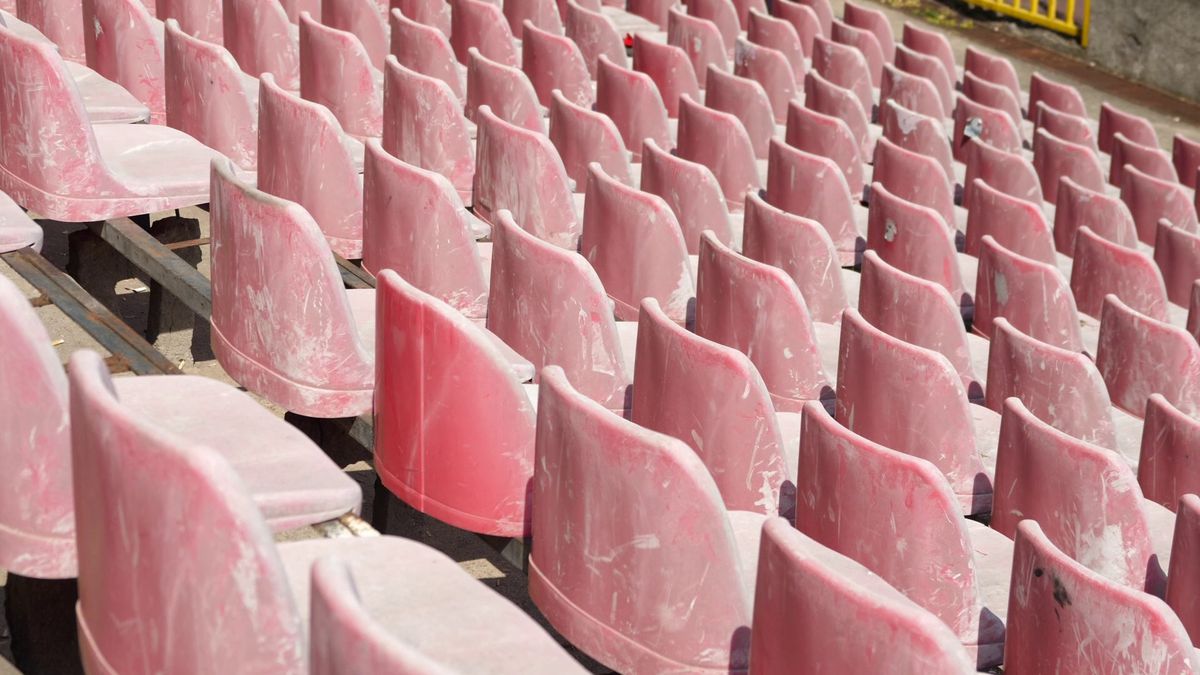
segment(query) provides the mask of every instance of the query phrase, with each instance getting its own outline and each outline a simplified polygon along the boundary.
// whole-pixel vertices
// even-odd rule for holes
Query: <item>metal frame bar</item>
[[[1090,24],[1090,0],[1084,0],[1082,18],[1077,24],[1075,14],[1076,0],[1067,0],[1067,12],[1064,18],[1058,18],[1058,0],[1048,0],[1047,12],[1042,13],[1040,9],[1040,0],[1030,0],[1030,5],[1028,9],[1021,7],[1021,0],[1012,0],[1008,3],[1004,0],[965,0],[968,4],[990,10],[1005,15],[1073,37],[1079,38],[1083,47],[1087,47]]]

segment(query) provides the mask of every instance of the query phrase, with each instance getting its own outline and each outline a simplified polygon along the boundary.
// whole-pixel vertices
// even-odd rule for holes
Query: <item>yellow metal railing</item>
[[[1090,23],[1090,0],[1066,0],[1062,3],[1058,0],[965,0],[968,4],[984,8],[1022,20],[1079,39],[1084,48],[1088,43],[1088,34]]]

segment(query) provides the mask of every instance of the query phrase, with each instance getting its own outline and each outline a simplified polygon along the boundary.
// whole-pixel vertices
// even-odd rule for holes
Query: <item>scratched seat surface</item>
[[[483,0],[453,0],[449,3],[451,7],[451,28],[450,39],[454,52],[460,63],[468,63],[468,50],[475,47],[485,58],[507,66],[518,67],[520,63],[520,54],[514,43],[513,35],[508,23],[499,5]]]
[[[390,33],[391,39],[389,54],[395,56],[400,65],[415,72],[442,80],[450,87],[454,95],[460,100],[465,97],[465,74],[456,59],[447,35],[437,28],[417,21],[395,8],[390,13]],[[386,71],[386,64],[380,67]]]
[[[285,3],[261,3],[256,0],[223,0],[224,45],[232,54],[244,72],[253,77],[258,77],[264,73],[271,73],[281,87],[290,91],[298,91],[300,83],[299,30],[295,22],[300,20],[285,9]]]
[[[304,12],[299,21],[300,97],[326,107],[338,121],[345,133],[360,140],[381,135],[383,104],[383,75],[374,62],[363,41],[356,34],[320,23]],[[335,0],[346,3],[351,0]],[[373,4],[374,0],[362,0]]]
[[[674,145],[674,136],[662,96],[655,81],[645,73],[630,69],[609,59],[607,55],[600,55],[596,61],[596,88],[595,111],[608,116],[615,124],[634,160],[639,161],[641,157],[643,141],[647,139],[652,140],[658,147],[668,149]]]
[[[150,109],[152,123],[161,124],[165,121],[166,84],[164,74],[164,23],[155,18],[140,0],[88,0],[82,3],[84,24],[94,28],[82,32],[88,66],[105,78],[120,85]]]
[[[595,101],[595,91],[584,56],[574,41],[562,35],[541,29],[530,24],[522,42],[522,69],[530,79],[539,101],[544,106],[551,106],[551,93],[556,89],[561,90],[565,98],[574,104],[590,108]]]
[[[386,55],[389,53],[390,33],[390,26],[387,13],[381,10],[381,6],[373,0],[322,0],[320,13],[311,17],[329,28],[344,31],[358,37],[374,69],[382,69]],[[343,71],[343,77],[354,78],[352,73]]]

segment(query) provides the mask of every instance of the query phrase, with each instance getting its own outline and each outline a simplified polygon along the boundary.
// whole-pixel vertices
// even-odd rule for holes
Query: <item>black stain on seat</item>
[[[1052,576],[1053,590],[1053,597],[1059,606],[1065,608],[1066,606],[1071,604],[1071,599],[1067,591],[1057,576]]]

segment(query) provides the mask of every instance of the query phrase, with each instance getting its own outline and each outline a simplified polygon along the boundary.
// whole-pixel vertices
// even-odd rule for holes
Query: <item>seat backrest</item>
[[[879,41],[871,31],[852,26],[836,19],[832,23],[830,39],[834,42],[851,47],[857,50],[863,55],[872,85],[878,87],[881,81],[883,67],[887,62],[884,56]]]
[[[165,121],[166,95],[164,65],[163,24],[148,11],[142,0],[86,0],[81,4],[85,25],[93,28],[82,31],[88,66],[105,78],[120,85],[150,109],[152,122],[161,124]]]
[[[829,158],[841,168],[852,195],[862,195],[865,186],[864,170],[860,143],[843,119],[810,109],[798,101],[789,102],[785,143],[804,152]]]
[[[359,138],[380,136],[382,127],[382,81],[364,45],[355,34],[319,23],[306,13],[302,13],[300,20],[299,42],[300,46],[300,95],[305,99],[320,104],[331,111],[346,133]],[[360,0],[373,5],[375,0]],[[331,0],[335,2],[348,2],[351,0]]]
[[[987,338],[992,336],[994,318],[1004,317],[1017,329],[1035,339],[1072,351],[1084,351],[1077,308],[1068,281],[1056,267],[1012,252],[1000,245],[988,234],[980,240],[979,259],[974,301],[973,331]]]
[[[947,228],[954,230],[955,218],[953,185],[945,170],[936,159],[903,148],[893,143],[885,137],[881,137],[875,145],[873,180],[895,196],[913,203],[930,208],[939,214]]]
[[[515,68],[520,66],[520,55],[515,46],[512,32],[499,4],[492,3],[487,0],[448,0],[451,7],[451,29],[450,40],[459,63],[469,63],[468,50],[475,47],[486,59]]]
[[[1176,408],[1162,394],[1151,394],[1147,401],[1137,474],[1139,484],[1146,499],[1156,502],[1173,511],[1179,506],[1178,517],[1183,520],[1188,505],[1181,505],[1180,501],[1186,494],[1195,493],[1200,485],[1200,472],[1191,458],[1200,447],[1200,421]],[[1178,551],[1179,541],[1177,534],[1173,554]],[[1182,562],[1186,563],[1189,559],[1186,555]],[[1176,571],[1173,562],[1172,573]],[[1186,514],[1192,518],[1196,514]],[[1171,592],[1169,584],[1168,597]]]
[[[559,13],[558,3],[553,0],[513,0],[503,4],[502,9],[515,39],[524,41],[525,37],[523,23],[527,20],[538,29],[555,35],[562,36],[564,32],[564,26]]]
[[[957,78],[957,66],[953,49],[945,35],[938,30],[931,28],[923,28],[911,21],[905,21],[903,25],[901,43],[909,50],[935,58],[941,63],[948,78],[953,81]]]
[[[487,105],[497,117],[504,121],[543,135],[546,131],[537,94],[527,75],[517,67],[505,65],[484,56],[472,46],[469,51],[467,67],[466,118],[479,125],[478,108]]]
[[[980,179],[976,179],[972,187],[970,202],[964,203],[967,211],[964,252],[978,257],[982,237],[989,234],[999,243],[1013,252],[1052,265],[1057,265],[1053,231],[1045,218],[1044,211],[1036,204],[1017,198],[995,189]]]
[[[987,53],[971,45],[966,48],[964,58],[964,70],[982,79],[997,85],[1003,86],[1011,92],[1016,99],[1020,100],[1022,91],[1019,78],[1010,60],[1003,56]]]
[[[816,36],[828,34],[822,25],[821,20],[812,7],[795,0],[782,0],[774,4],[772,10],[774,15],[788,22],[792,25],[800,39],[800,43],[805,57],[811,57],[813,42]],[[828,20],[832,21],[832,15]]]
[[[864,55],[857,48],[818,36],[814,39],[812,59],[812,70],[829,83],[853,93],[868,118],[873,106],[872,88],[873,84],[871,69]]]
[[[1103,193],[1106,183],[1098,158],[1090,148],[1057,138],[1044,129],[1040,128],[1034,133],[1033,148],[1033,164],[1038,173],[1044,198],[1051,203],[1056,203],[1059,179],[1063,176],[1068,176],[1076,183],[1088,189]]]
[[[817,338],[805,299],[793,280],[781,269],[740,255],[721,243],[709,232],[702,236],[699,258],[694,330],[697,335],[746,354],[762,376],[776,409],[783,411],[798,411],[805,401],[832,397],[833,391],[829,376],[823,371]]]
[[[402,161],[384,151],[376,139],[367,142],[364,170],[363,241],[363,268],[376,275],[386,269],[393,270],[418,289],[435,297],[471,318],[484,318],[486,314],[487,279],[469,223],[470,217],[449,180],[443,176]]]
[[[1085,225],[1104,238],[1127,247],[1136,247],[1138,239],[1137,229],[1129,208],[1117,197],[1081,186],[1068,176],[1061,176],[1058,188],[1053,232],[1056,250],[1066,255],[1074,254],[1076,236],[1079,228]]]
[[[729,209],[735,211],[742,211],[745,194],[749,190],[758,190],[761,185],[752,142],[740,120],[733,115],[708,108],[686,96],[681,96],[676,154],[682,158],[707,166],[713,173],[721,187]]]
[[[488,301],[487,328],[538,369],[551,364],[562,366],[580,391],[612,409],[623,408],[627,387],[633,376],[627,372],[613,316],[613,308],[596,273],[580,254],[550,244],[521,229],[508,211],[501,211],[493,224],[493,253]]]
[[[734,74],[755,81],[763,88],[771,107],[775,122],[780,123],[785,121],[789,102],[796,98],[797,82],[793,70],[783,52],[739,38],[735,46],[734,59]],[[751,12],[752,20],[758,16],[758,12]]]
[[[757,194],[747,195],[742,254],[747,257],[781,269],[790,276],[801,292],[813,321],[831,323],[840,322],[841,312],[849,305],[843,285],[840,269],[843,263],[828,234],[819,222],[790,213],[769,204]]]
[[[676,4],[675,0],[629,0],[626,4],[626,11],[633,15],[642,17],[654,23],[661,30],[666,30],[668,18],[668,8]]]
[[[731,0],[690,0],[686,6],[688,15],[710,21],[718,28],[726,52],[732,52],[735,41],[741,29],[736,8]]]
[[[555,89],[550,107],[549,137],[559,154],[569,178],[575,182],[575,192],[583,192],[588,178],[588,165],[593,162],[599,163],[603,170],[625,184],[633,184],[632,167],[620,133],[613,122],[605,115],[568,100],[561,91]]]
[[[290,91],[297,91],[300,86],[300,68],[299,45],[287,13],[282,3],[257,0],[222,0],[223,44],[233,56],[243,71],[254,78],[264,73],[271,73],[281,87]]]
[[[891,100],[908,109],[930,117],[945,118],[940,97],[932,81],[927,78],[911,74],[901,70],[890,64],[885,64],[882,72],[879,99],[882,102]]]
[[[868,163],[871,159],[872,137],[870,131],[868,114],[854,94],[849,90],[832,83],[813,70],[806,73],[804,81],[804,106],[819,113],[840,119],[847,125],[856,142],[861,160]]]
[[[1178,502],[1178,510],[1171,554],[1170,573],[1165,600],[1190,634],[1196,634],[1200,629],[1200,610],[1192,600],[1200,589],[1200,574],[1197,574],[1197,557],[1200,553],[1200,498],[1194,493],[1185,494]]]
[[[1006,87],[981,78],[969,72],[964,72],[962,83],[963,95],[985,106],[1001,110],[1019,127],[1024,117],[1021,110],[1019,99]]]
[[[835,245],[843,265],[853,265],[856,261],[856,253],[864,249],[865,244],[856,223],[851,193],[843,172],[833,160],[806,152],[774,139],[770,147],[767,181],[766,201],[772,205],[790,213],[810,219],[822,225]]]
[[[1111,153],[1113,146],[1113,135],[1120,132],[1129,140],[1146,146],[1158,148],[1159,144],[1158,136],[1153,125],[1146,118],[1126,112],[1105,101],[1101,103],[1099,114],[1098,139],[1099,149],[1103,152]]]
[[[783,440],[769,391],[749,358],[744,353],[692,333],[669,319],[651,298],[642,302],[630,420],[641,426],[685,441],[708,468],[728,509],[775,515],[792,512],[791,495],[780,493],[789,476]]]
[[[1106,294],[1115,294],[1134,310],[1158,320],[1165,321],[1167,317],[1167,296],[1162,274],[1150,256],[1138,250],[1126,247],[1103,238],[1084,226],[1077,231],[1071,274],[1071,289],[1080,313],[1099,318]]]
[[[794,76],[806,72],[805,58],[811,48],[813,36],[809,36],[809,49],[805,49],[804,42],[794,24],[782,18],[774,17],[756,10],[750,10],[748,14],[747,37],[748,43],[776,50],[784,56]],[[737,49],[735,43],[735,55]]]
[[[750,140],[756,158],[766,159],[770,139],[775,136],[775,118],[771,102],[762,86],[754,80],[710,67],[705,98],[705,107],[733,115],[740,121]]]
[[[409,284],[397,271],[387,269],[378,274],[376,332],[375,447],[376,469],[385,486],[420,510],[459,528],[503,536],[527,536],[529,532],[528,485],[533,469],[536,402],[529,400],[495,341],[484,329],[454,308]]]
[[[1022,137],[1018,127],[1004,110],[986,105],[965,96],[959,96],[954,111],[954,127],[951,144],[958,161],[966,161],[966,144],[975,137],[999,150],[1012,153],[1019,153],[1022,149]]]
[[[258,160],[257,188],[282,199],[296,202],[317,222],[334,252],[347,258],[360,258],[362,233],[362,192],[360,179],[352,157],[348,139],[331,112],[323,106],[303,99],[280,88],[268,73],[260,77]],[[321,150],[314,156],[314,148]]]
[[[596,97],[595,110],[609,117],[616,126],[624,140],[626,149],[632,153],[635,161],[641,158],[643,139],[650,139],[662,147],[670,147],[673,142],[665,106],[656,84],[647,74],[629,69],[614,63],[604,54],[597,58]]]
[[[673,118],[678,116],[680,98],[685,94],[698,101],[700,94],[700,86],[695,69],[684,50],[669,44],[658,43],[639,34],[635,34],[633,40],[633,68],[650,76],[657,86],[669,117]]]
[[[73,355],[70,362],[72,465],[79,560],[79,601],[76,614],[87,639],[81,641],[84,663],[116,672],[224,672],[247,669],[284,673],[307,673],[304,629],[269,528],[232,467],[213,450],[165,430],[121,405],[101,356],[86,349]],[[183,588],[206,589],[204,593],[179,594]]]
[[[257,111],[258,82],[242,73],[232,55],[222,46],[193,37],[183,31],[174,19],[167,19],[165,27],[165,86],[169,94],[166,99],[166,124],[187,134],[223,154],[243,169],[254,170],[257,166]]]
[[[1162,582],[1151,542],[1150,526],[1142,507],[1143,498],[1132,470],[1118,453],[1069,436],[1034,416],[1016,397],[1004,402],[998,448],[991,527],[1009,537],[1016,536],[1018,522],[1027,519],[1037,521],[1050,539],[1067,555],[1093,571],[1129,588],[1149,591],[1148,584]]]
[[[1113,294],[1104,298],[1096,363],[1105,381],[1114,404],[1131,414],[1141,418],[1144,414],[1147,398],[1157,392],[1186,414],[1195,415],[1200,413],[1200,348],[1193,337],[1183,328],[1144,315],[1131,308]]]
[[[832,6],[830,0],[795,0],[795,2],[801,5],[806,6],[816,15],[823,35],[828,36],[831,31],[831,24],[834,16]]]
[[[804,407],[797,486],[796,529],[827,547],[859,563],[943,621],[963,641],[974,645],[1002,641],[1003,627],[991,616],[981,617],[983,606],[979,593],[971,543],[952,487],[934,464],[873,441],[836,421],[816,402]]]
[[[733,236],[729,213],[720,185],[712,171],[705,165],[684,159],[660,147],[651,139],[645,139],[641,159],[640,189],[663,198],[676,216],[684,235],[689,254],[695,254],[699,249],[700,234],[707,230],[714,231],[722,242],[730,242]]]
[[[1146,146],[1126,138],[1123,133],[1119,132],[1111,137],[1112,147],[1109,182],[1114,185],[1120,185],[1123,172],[1128,166],[1132,166],[1151,176],[1177,184],[1179,180],[1170,155],[1156,146]]]
[[[222,0],[158,0],[155,4],[155,16],[163,20],[175,19],[186,34],[202,41],[219,45],[223,45]]]
[[[623,39],[612,20],[597,9],[595,11],[571,0],[566,1],[565,35],[577,44],[592,77],[596,77],[597,59],[604,54],[614,63],[623,67],[628,63]]]
[[[556,89],[562,91],[566,99],[577,105],[591,107],[594,99],[594,93],[591,78],[583,55],[574,41],[561,35],[536,27],[531,22],[522,41],[522,69],[529,78],[540,103],[547,106],[551,106],[551,92]],[[552,0],[547,0],[552,7]]]
[[[1038,71],[1034,71],[1030,77],[1028,110],[1031,117],[1036,111],[1038,102],[1044,102],[1051,108],[1081,117],[1088,118],[1087,109],[1082,97],[1074,87],[1050,80],[1044,76]]]
[[[471,199],[475,166],[474,149],[462,109],[450,86],[435,77],[420,74],[402,65],[394,57],[387,60],[384,72],[384,122],[382,130],[382,147],[390,154],[412,165],[439,173],[448,178],[465,201]]]
[[[843,20],[847,25],[870,32],[876,39],[881,47],[884,60],[890,63],[894,59],[895,41],[890,22],[884,12],[853,2],[846,2],[843,7]]]
[[[709,64],[723,70],[729,70],[728,56],[720,31],[713,21],[686,14],[680,6],[673,6],[668,11],[667,44],[682,48],[692,65],[701,87],[706,86],[705,80]]]
[[[8,477],[9,487],[0,494],[0,565],[12,573],[34,578],[70,578],[77,575],[70,461],[71,448],[67,380],[43,324],[25,296],[11,280],[0,278],[0,352],[4,353],[3,384],[0,388],[0,470]]]
[[[1016,328],[1003,317],[997,317],[993,322],[988,364],[986,399],[987,408],[1002,414],[1004,401],[1010,397],[1017,397],[1031,413],[1055,428],[1071,436],[1101,447],[1117,450],[1115,430],[1111,410],[1111,403],[1103,378],[1090,358],[1080,352],[1061,348],[1030,337]]]
[[[1121,198],[1129,209],[1136,227],[1139,240],[1147,244],[1153,244],[1159,220],[1165,219],[1178,227],[1191,231],[1200,230],[1200,221],[1197,217],[1197,209],[1186,188],[1177,182],[1162,179],[1146,173],[1131,165],[1125,165],[1119,185]]]
[[[947,358],[941,354],[893,337],[871,325],[856,311],[849,309],[843,314],[837,381],[836,419],[850,430],[896,451],[929,460],[946,476],[965,514],[987,512],[991,505],[989,479],[975,442],[974,426],[968,407],[968,395],[961,378]],[[921,397],[913,397],[913,391],[921,391]]]
[[[326,27],[351,33],[359,39],[374,69],[382,69],[385,58],[389,52],[390,35],[388,21],[388,5],[374,0],[322,0],[321,14],[318,20]]]
[[[1012,580],[1004,658],[1005,672],[1148,672],[1180,674],[1192,671],[1198,657],[1183,625],[1162,600],[1111,581],[1075,561],[1046,535],[1039,523],[1028,520],[1018,526],[1013,558]]]
[[[954,161],[950,144],[946,137],[944,124],[940,118],[929,117],[905,108],[894,101],[888,100],[881,105],[879,113],[883,136],[900,148],[935,159],[948,177],[953,175]]]
[[[955,97],[953,75],[947,74],[942,63],[938,58],[914,51],[902,45],[897,45],[894,66],[900,70],[916,76],[923,77],[931,81],[937,91],[942,104],[943,117],[949,117],[953,114]]]
[[[465,99],[465,82],[447,35],[436,27],[415,21],[396,8],[390,12],[390,54],[396,57],[399,64],[415,72],[441,80],[447,84],[456,98],[460,100]],[[382,69],[387,70],[386,63]]]
[[[293,25],[298,24],[299,16],[302,12],[307,12],[315,19],[321,21],[321,4],[320,0],[280,0],[280,4],[283,6],[286,18]]]
[[[1195,281],[1200,278],[1200,236],[1192,232],[1176,227],[1165,219],[1159,221],[1153,259],[1164,278],[1168,298],[1172,303],[1184,307],[1188,306]]]
[[[751,653],[755,674],[778,675],[829,668],[831,672],[882,672],[893,668],[901,672],[926,673],[965,673],[976,668],[956,635],[940,619],[900,593],[867,568],[804,535],[783,518],[773,518],[764,525],[758,561]],[[877,649],[862,649],[861,644],[873,644]],[[843,640],[842,636],[854,634],[855,641]]]
[[[695,286],[682,231],[674,214],[663,198],[636,189],[606,172],[598,163],[591,163],[585,180],[587,197],[584,212],[580,252],[592,266],[614,304],[618,320],[637,321],[641,298],[653,297],[674,322],[683,323],[687,317],[690,302],[695,295]]]
[[[86,62],[85,31],[81,6],[69,0],[15,0],[15,14],[22,21],[34,27],[56,45],[63,58],[81,64]]]
[[[964,307],[971,304],[958,264],[953,232],[935,210],[897,197],[878,182],[871,186],[872,199],[868,220],[867,249],[876,251],[883,260],[905,272],[936,283],[946,289],[957,304]]]
[[[1043,128],[1053,136],[1062,140],[1081,145],[1098,152],[1098,147],[1096,135],[1090,120],[1051,107],[1043,101],[1039,101],[1033,114],[1035,129]]]
[[[451,3],[444,0],[395,0],[392,4],[393,9],[399,9],[403,15],[414,21],[438,29],[448,40],[452,30],[452,10]]]
[[[1197,185],[1197,178],[1200,173],[1200,143],[1176,132],[1173,140],[1172,159],[1181,183],[1186,186],[1195,189]]]
[[[1020,154],[1003,151],[981,140],[970,140],[965,145],[966,154],[965,159],[966,168],[964,182],[963,203],[970,201],[970,194],[975,178],[981,179],[992,187],[1012,196],[1029,201],[1041,207],[1043,199],[1040,179],[1032,163]]]
[[[744,571],[732,530],[716,484],[700,458],[682,441],[642,428],[598,406],[572,387],[561,369],[550,366],[543,375],[538,406],[538,437],[533,487],[533,529],[539,542],[531,554],[531,593],[541,610],[568,640],[617,670],[662,670],[669,663],[687,670],[747,668],[752,599],[743,587]],[[604,625],[589,631],[574,617],[576,612],[599,618]],[[692,609],[664,621],[663,607],[686,607]],[[638,646],[611,639],[613,634],[638,637]]]

